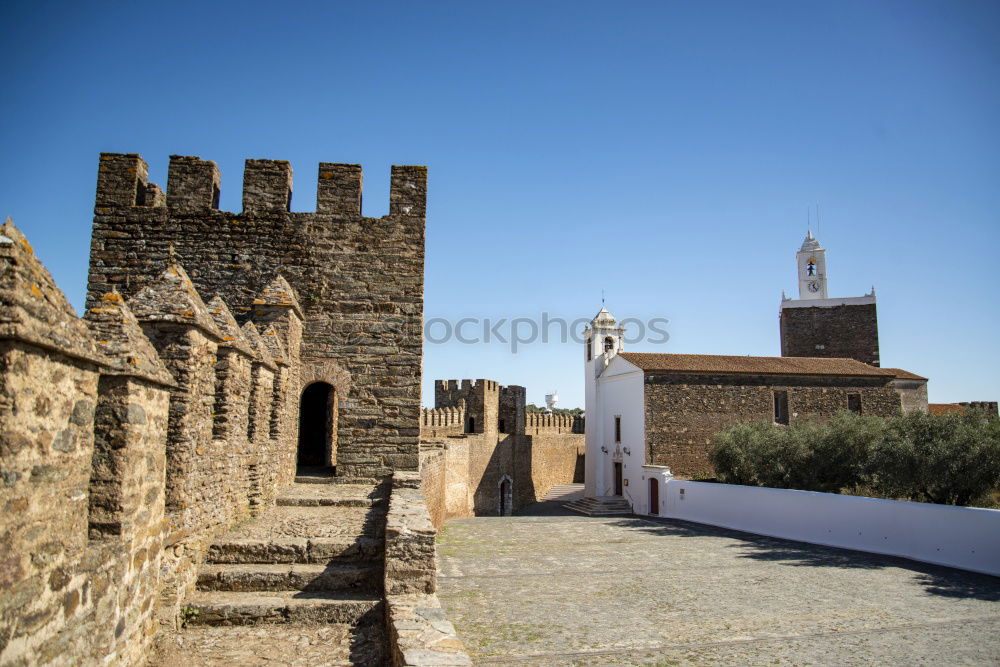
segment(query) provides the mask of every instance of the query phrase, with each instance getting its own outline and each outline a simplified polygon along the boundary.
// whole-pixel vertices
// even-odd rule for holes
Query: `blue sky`
[[[427,164],[430,176],[425,297],[427,318],[591,317],[600,307],[602,289],[615,316],[668,318],[668,343],[630,345],[630,350],[779,355],[777,312],[782,289],[795,293],[794,253],[805,234],[807,208],[820,204],[819,237],[827,249],[831,296],[860,295],[877,286],[882,362],[929,376],[931,401],[1000,400],[997,255],[1000,233],[1000,2],[859,2],[773,2],[85,3],[7,2],[0,9],[5,51],[0,83],[4,111],[0,134],[0,215],[12,215],[77,308],[82,307],[98,152],[140,152],[150,164],[152,180],[165,186],[168,154],[192,154],[216,161],[223,173],[221,208],[239,211],[243,159],[288,158],[296,172],[293,210],[312,210],[318,161],[359,162],[365,167],[365,214],[379,217],[387,211],[390,164]],[[425,344],[425,402],[436,378],[485,377],[527,386],[530,402],[557,388],[565,408],[582,404],[582,350],[573,342],[526,345],[511,355],[508,344]]]

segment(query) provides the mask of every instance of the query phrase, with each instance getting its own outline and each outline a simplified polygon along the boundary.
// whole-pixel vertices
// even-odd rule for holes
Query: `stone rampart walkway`
[[[477,664],[573,665],[674,664],[1000,664],[1000,579],[884,557],[761,537],[684,522],[635,518],[592,518],[566,515],[555,502],[528,507],[527,516],[449,520],[439,538],[439,598]]]

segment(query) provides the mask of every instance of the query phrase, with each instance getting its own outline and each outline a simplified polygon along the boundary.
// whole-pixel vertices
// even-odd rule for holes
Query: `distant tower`
[[[557,390],[555,390],[550,394],[545,395],[546,411],[547,413],[551,414],[559,400]]]
[[[593,452],[600,446],[598,434],[602,432],[601,416],[596,408],[598,387],[597,379],[604,371],[612,359],[623,351],[624,328],[618,324],[615,318],[603,306],[584,331],[585,379],[585,411],[589,418],[585,421],[586,452]],[[597,495],[597,470],[596,466],[600,465],[599,457],[588,455],[585,459],[585,470],[586,495],[591,496]]]
[[[828,297],[827,287],[826,252],[809,230],[805,239],[796,255],[798,271],[799,300],[824,299]]]
[[[880,364],[875,291],[861,297],[829,298],[825,250],[809,230],[796,256],[799,290],[799,299],[786,299],[783,294],[780,310],[781,355],[789,357],[827,357],[850,358],[876,366]]]

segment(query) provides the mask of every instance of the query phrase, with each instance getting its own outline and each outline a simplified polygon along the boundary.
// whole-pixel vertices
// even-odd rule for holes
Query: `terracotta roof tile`
[[[874,367],[849,358],[769,357],[719,355],[645,353],[623,352],[620,356],[645,371],[664,371],[699,374],[794,375],[864,376],[893,378],[895,374],[891,370]]]
[[[895,375],[897,379],[922,380],[926,382],[927,378],[902,369],[896,368],[884,368],[884,370],[892,371]]]

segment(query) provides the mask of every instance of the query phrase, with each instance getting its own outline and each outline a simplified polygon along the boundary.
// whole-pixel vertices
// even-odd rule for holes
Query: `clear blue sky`
[[[168,154],[190,154],[217,161],[223,173],[222,208],[239,211],[243,159],[288,158],[296,172],[294,210],[312,210],[319,161],[358,162],[365,166],[365,214],[384,215],[390,164],[427,164],[430,170],[425,317],[590,317],[599,309],[602,288],[615,316],[668,317],[669,343],[630,350],[778,355],[778,313],[781,290],[795,290],[794,253],[805,234],[807,206],[821,205],[820,239],[828,251],[831,296],[859,295],[877,286],[882,362],[929,376],[931,401],[1000,400],[997,255],[1000,230],[1000,2],[963,0],[867,2],[429,2],[423,3],[5,2],[0,10],[3,36],[0,215],[12,215],[75,305],[82,306],[98,152],[140,152],[150,164],[152,180],[165,186]],[[425,403],[434,378],[485,377],[527,386],[530,402],[558,388],[564,408],[582,404],[582,353],[575,344],[534,344],[512,355],[506,345],[425,345]]]

